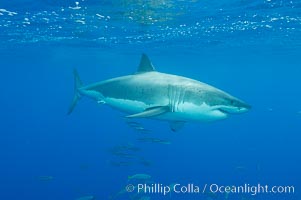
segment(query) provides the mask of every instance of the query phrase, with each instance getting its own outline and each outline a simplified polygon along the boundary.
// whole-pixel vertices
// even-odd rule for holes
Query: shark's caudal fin
[[[74,76],[74,96],[72,102],[70,106],[67,115],[71,114],[77,104],[77,103],[80,98],[80,94],[78,92],[78,88],[82,87],[83,85],[83,84],[80,78],[76,69],[75,68],[73,72]]]
[[[156,71],[150,60],[146,54],[142,54],[142,55],[138,69],[136,73],[145,73],[147,72]]]

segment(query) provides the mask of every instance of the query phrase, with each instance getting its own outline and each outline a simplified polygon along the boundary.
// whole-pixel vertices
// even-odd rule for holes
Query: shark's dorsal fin
[[[148,72],[155,71],[155,69],[150,60],[146,54],[142,54],[142,55],[138,69],[136,73],[144,73]]]

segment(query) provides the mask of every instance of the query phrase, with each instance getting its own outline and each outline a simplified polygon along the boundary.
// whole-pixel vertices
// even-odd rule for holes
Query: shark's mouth
[[[216,109],[225,114],[238,114],[244,112],[245,112],[249,109],[246,108],[240,107],[224,107]]]
[[[230,112],[222,108],[218,108],[220,109],[216,109],[225,114],[232,114]]]

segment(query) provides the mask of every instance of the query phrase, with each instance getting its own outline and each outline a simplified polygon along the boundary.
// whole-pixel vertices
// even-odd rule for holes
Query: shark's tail
[[[67,115],[71,114],[77,104],[77,103],[81,96],[80,95],[78,91],[79,88],[83,86],[83,84],[80,78],[76,69],[75,68],[73,72],[74,76],[74,96],[72,102],[70,106]]]

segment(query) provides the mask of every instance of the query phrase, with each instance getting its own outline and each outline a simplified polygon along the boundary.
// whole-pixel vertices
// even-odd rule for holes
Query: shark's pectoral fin
[[[182,121],[171,121],[170,123],[170,127],[173,132],[176,132],[182,128],[184,127],[182,126],[184,126],[186,122]]]
[[[170,111],[170,110],[169,106],[154,106],[156,107],[151,107],[146,109],[145,111],[135,114],[127,116],[125,117],[130,118],[145,118],[152,117],[156,116],[161,115]]]

